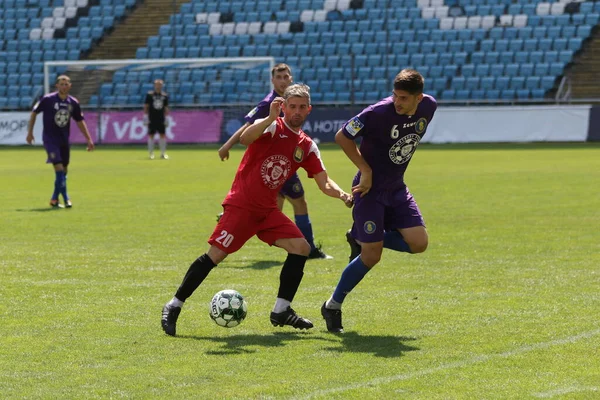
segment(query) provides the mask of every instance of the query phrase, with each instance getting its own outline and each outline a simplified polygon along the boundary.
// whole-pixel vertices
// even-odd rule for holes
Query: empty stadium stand
[[[111,52],[112,47],[97,44],[108,43],[114,30],[114,41],[133,41],[141,36],[146,44],[134,50],[137,59],[168,58],[270,56],[293,67],[295,80],[310,84],[314,102],[371,102],[389,94],[390,79],[403,67],[416,67],[427,79],[427,91],[442,100],[464,102],[507,101],[540,101],[547,98],[574,60],[600,62],[592,53],[580,55],[582,49],[595,34],[600,18],[600,2],[512,0],[234,0],[180,2],[179,12],[164,15],[164,24],[154,30],[135,30],[139,20],[119,24],[137,4],[135,0],[4,0],[0,37],[0,91],[19,94],[15,97],[0,93],[0,108],[25,109],[40,92],[42,61],[88,58],[95,59],[129,57]],[[253,71],[224,76],[214,75],[207,69],[190,76],[191,81],[178,77],[176,86],[169,86],[174,103],[203,104],[253,102],[265,93],[253,92],[252,79],[269,79],[268,73]],[[91,104],[140,104],[151,80],[168,71],[154,71],[150,76],[131,69],[107,76],[90,100]],[[582,76],[592,76],[593,66],[586,70],[580,68]],[[137,32],[125,40],[127,31]]]

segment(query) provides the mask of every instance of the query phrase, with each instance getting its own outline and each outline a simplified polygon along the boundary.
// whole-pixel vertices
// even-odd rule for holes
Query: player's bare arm
[[[247,122],[239,128],[219,149],[218,152],[221,161],[226,161],[229,157],[229,150],[236,144],[240,142],[240,137],[243,131],[251,125],[249,122]]]
[[[314,176],[315,181],[322,192],[330,197],[337,198],[343,201],[348,208],[352,207],[353,203],[353,198],[351,194],[347,193],[340,188],[338,184],[329,177],[326,171],[322,171]]]
[[[37,116],[36,112],[32,112],[30,118],[28,125],[28,133],[26,138],[26,142],[30,145],[34,143],[34,139],[33,132],[34,127]]]
[[[273,122],[277,119],[281,112],[282,105],[285,99],[279,97],[274,99],[270,106],[270,112],[269,116],[265,119],[261,121],[257,121],[241,133],[240,138],[240,143],[246,146],[250,145],[252,143],[258,139]]]
[[[347,156],[356,166],[361,172],[361,176],[358,185],[352,187],[352,194],[361,193],[361,198],[368,193],[372,185],[372,172],[371,168],[362,156],[355,142],[345,136],[341,130],[336,133],[335,138],[336,143],[341,147]]]
[[[148,104],[144,104],[144,111],[143,109],[144,115],[144,120],[143,122],[145,126],[149,125],[149,106]]]
[[[94,150],[94,144],[91,137],[86,124],[84,120],[80,121],[76,121],[77,124],[82,134],[83,134],[87,141],[87,151],[91,151]]]

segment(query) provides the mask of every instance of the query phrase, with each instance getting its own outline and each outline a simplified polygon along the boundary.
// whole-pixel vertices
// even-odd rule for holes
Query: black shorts
[[[162,122],[151,122],[148,126],[148,135],[152,135],[158,132],[160,134],[165,134],[166,130],[165,124],[163,120]]]

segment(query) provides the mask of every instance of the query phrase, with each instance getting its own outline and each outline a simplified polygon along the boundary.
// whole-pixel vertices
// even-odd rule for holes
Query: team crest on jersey
[[[364,230],[367,234],[371,234],[375,232],[376,228],[376,224],[372,221],[366,221],[364,224]]]
[[[298,182],[293,185],[292,190],[296,193],[300,193],[302,191],[302,187],[301,183]]]
[[[162,97],[154,97],[153,102],[153,108],[157,110],[161,110],[163,107],[163,101]]]
[[[289,159],[282,155],[274,155],[267,158],[263,163],[261,167],[261,175],[266,186],[271,189],[276,189],[288,179],[291,169],[291,163]]]
[[[71,113],[72,113],[73,108],[71,104],[68,104],[67,108],[70,114]]]
[[[420,118],[417,122],[415,126],[416,133],[421,134],[426,131],[427,125],[427,119],[425,118]]]
[[[56,158],[56,154],[54,152],[50,152],[49,154],[49,158],[52,160],[54,160]]]
[[[70,118],[70,113],[68,110],[64,109],[58,109],[54,117],[54,120],[57,126],[61,128],[65,127],[68,123]]]
[[[360,121],[358,117],[353,117],[348,123],[346,127],[346,130],[353,136],[355,136],[364,126],[364,124]]]
[[[417,134],[409,134],[401,139],[392,146],[389,151],[389,156],[392,162],[396,164],[403,164],[409,161],[417,147],[420,141],[420,136]]]
[[[298,163],[302,162],[302,161],[304,157],[304,151],[302,148],[298,147],[296,147],[293,154],[294,160]]]

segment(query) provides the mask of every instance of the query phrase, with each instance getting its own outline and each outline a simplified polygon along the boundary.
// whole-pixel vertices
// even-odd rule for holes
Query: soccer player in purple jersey
[[[404,69],[394,79],[392,95],[368,107],[345,124],[335,137],[336,141],[359,170],[353,181],[354,207],[352,229],[345,235],[351,247],[350,262],[342,273],[338,285],[330,298],[320,308],[329,332],[343,333],[341,307],[346,296],[380,260],[383,248],[414,254],[424,252],[428,245],[428,236],[422,216],[416,202],[404,182],[404,173],[437,108],[436,99],[423,93],[424,80],[420,73],[412,69]],[[353,141],[359,137],[363,138],[359,149]]]
[[[67,193],[67,186],[66,181],[70,156],[70,123],[71,117],[75,120],[80,130],[87,140],[87,150],[92,151],[94,146],[78,101],[75,97],[69,95],[71,84],[70,77],[61,74],[56,80],[57,91],[46,95],[34,105],[28,125],[28,134],[26,140],[28,144],[34,144],[33,130],[38,113],[43,112],[43,144],[48,156],[47,163],[52,163],[55,171],[54,191],[50,201],[50,206],[55,208],[62,207],[59,203],[59,193],[63,198],[65,207],[72,208],[72,203]]]
[[[245,130],[257,120],[266,118],[269,114],[269,109],[271,104],[275,98],[281,97],[287,88],[292,82],[291,68],[287,64],[281,63],[274,66],[271,71],[272,79],[271,79],[274,89],[254,108],[244,117],[246,123],[235,132],[231,137],[218,151],[220,159],[223,161],[229,159],[229,150],[240,141],[240,137]],[[304,190],[297,172],[286,181],[279,194],[278,199],[278,206],[281,211],[283,208],[285,198],[291,203],[294,211],[295,219],[295,223],[304,235],[311,247],[311,252],[308,259],[332,259],[332,257],[324,253],[319,246],[315,245],[311,222],[308,213],[307,205],[304,194]],[[223,215],[219,214],[218,218]]]

